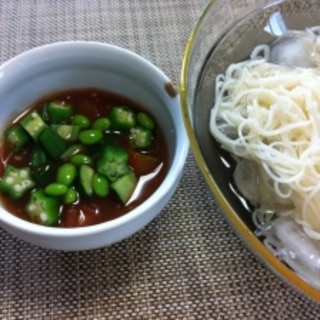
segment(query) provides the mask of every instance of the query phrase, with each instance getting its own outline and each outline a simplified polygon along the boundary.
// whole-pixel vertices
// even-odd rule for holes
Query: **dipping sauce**
[[[154,118],[142,106],[120,95],[92,88],[59,92],[46,97],[31,106],[8,125],[0,147],[0,177],[1,201],[6,210],[23,219],[48,226],[63,227],[77,227],[97,224],[120,217],[136,207],[148,198],[159,186],[167,173],[169,160],[168,149],[164,136]],[[7,189],[15,178],[16,173],[12,173],[17,167],[22,178],[21,186],[13,186],[19,193],[26,185],[28,190],[21,195]],[[11,128],[18,128],[26,140],[19,145],[16,140],[16,132]],[[58,212],[58,216],[46,216],[50,210]],[[117,161],[121,162],[121,167],[114,165]],[[6,172],[8,167],[13,167],[12,171]],[[30,187],[26,181],[31,178]]]

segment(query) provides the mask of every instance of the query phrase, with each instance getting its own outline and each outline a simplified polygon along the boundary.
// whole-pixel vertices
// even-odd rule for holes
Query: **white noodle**
[[[262,165],[268,175],[274,182],[276,192],[281,198],[291,197],[295,205],[292,215],[310,237],[320,239],[320,214],[318,210],[320,206],[320,71],[316,68],[291,68],[270,63],[263,59],[256,59],[233,64],[227,69],[225,75],[217,78],[215,104],[211,111],[210,122],[210,130],[213,136],[221,143],[222,147],[237,156],[254,161]],[[236,137],[225,135],[228,131],[238,132]],[[281,185],[287,185],[286,192],[282,191]],[[259,54],[260,48],[255,54]]]
[[[320,206],[320,42],[320,26],[316,26],[303,31],[288,31],[271,45],[260,45],[253,50],[250,60],[230,65],[224,75],[218,75],[216,82],[216,102],[211,112],[210,123],[210,131],[223,147],[236,157],[240,157],[257,162],[259,176],[258,180],[262,189],[257,192],[261,202],[252,214],[253,222],[257,228],[256,235],[262,238],[265,245],[273,254],[286,263],[311,285],[320,290],[320,212],[318,213]],[[275,193],[269,198],[265,183],[266,178],[271,181]],[[243,160],[238,163],[237,170],[241,170],[241,175],[249,173],[238,164],[244,164]],[[275,194],[285,202],[273,199]],[[261,193],[266,191],[266,196],[261,197]],[[251,199],[257,199],[255,194]]]

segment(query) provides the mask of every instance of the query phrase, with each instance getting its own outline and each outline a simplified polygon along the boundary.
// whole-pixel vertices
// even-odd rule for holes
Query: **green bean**
[[[76,190],[72,188],[68,188],[68,189],[65,195],[64,196],[64,203],[66,204],[70,204],[75,203],[78,199],[78,194]]]
[[[76,114],[72,120],[72,124],[75,125],[79,126],[81,129],[85,129],[89,127],[90,126],[90,122],[89,118],[85,116],[80,114]]]
[[[97,130],[104,131],[110,128],[111,123],[109,119],[110,118],[105,117],[101,117],[96,120],[95,121],[92,126],[92,128]]]
[[[92,187],[95,194],[101,197],[104,197],[108,195],[109,191],[109,184],[106,178],[99,174],[95,173],[93,176],[92,181]]]
[[[84,164],[91,165],[93,161],[92,160],[89,156],[88,156],[84,154],[80,153],[75,155],[70,159],[70,163],[74,164],[76,166],[81,166],[79,165]]]
[[[65,185],[64,184],[55,182],[56,183],[52,183],[46,186],[44,190],[47,195],[55,197],[59,197],[65,195],[68,189],[69,188]]]
[[[102,132],[98,130],[94,129],[90,129],[92,130],[85,130],[79,133],[79,134],[78,138],[81,143],[85,145],[93,145],[98,143],[102,140],[103,136]]]
[[[57,174],[57,182],[63,184],[67,186],[70,186],[73,182],[76,176],[76,168],[74,164],[70,163],[64,163],[66,164],[62,164],[58,169]]]

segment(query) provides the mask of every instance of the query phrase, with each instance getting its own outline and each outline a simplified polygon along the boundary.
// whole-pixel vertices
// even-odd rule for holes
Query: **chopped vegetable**
[[[46,195],[42,190],[37,190],[32,193],[30,199],[25,208],[26,212],[32,221],[42,225],[54,225],[58,222],[59,218],[59,214],[60,208],[59,202],[57,198],[50,197]]]
[[[139,112],[137,115],[137,121],[139,125],[148,130],[152,130],[151,131],[155,129],[155,124],[153,119],[149,115],[144,112]]]
[[[130,172],[113,182],[110,187],[114,190],[123,204],[127,203],[127,202],[130,198],[137,184],[137,179],[135,175],[131,170]]]
[[[81,165],[79,169],[79,190],[85,197],[89,197],[93,195],[92,181],[94,173],[94,169],[87,165]]]
[[[105,148],[101,158],[98,162],[97,167],[97,172],[105,176],[112,182],[116,180],[130,171],[128,164],[128,154],[125,149],[119,147],[107,146]]]
[[[43,105],[42,115],[44,120],[50,123],[55,124],[59,124],[66,123],[70,122],[71,116],[72,118],[73,109],[71,105],[62,103],[63,102],[48,102]]]
[[[138,176],[147,174],[153,172],[161,163],[160,159],[154,156],[129,149],[129,159],[128,163],[130,167],[134,168],[134,171]]]
[[[47,125],[36,110],[33,110],[21,119],[20,123],[22,127],[26,130],[33,139],[36,143],[39,139],[42,133],[47,127]]]
[[[52,124],[51,127],[58,135],[66,141],[70,142],[74,142],[77,141],[80,130],[80,127],[75,125],[59,124]]]
[[[129,138],[130,144],[133,149],[138,149],[143,150],[148,149],[152,145],[153,135],[151,131],[147,129],[145,129],[139,126],[140,127],[131,128]]]
[[[5,136],[6,142],[9,147],[13,152],[17,152],[21,151],[22,148],[26,146],[29,141],[29,136],[25,130],[19,125],[14,125],[16,126],[11,127],[6,130],[5,131]]]
[[[58,134],[54,132],[51,128],[47,127],[43,132],[40,137],[39,140],[42,146],[50,156],[54,159],[59,159],[61,155],[65,152],[68,147],[66,141],[61,138]]]
[[[20,199],[28,191],[32,189],[35,185],[35,183],[31,176],[30,169],[29,167],[18,168],[11,165],[7,165],[5,169],[4,176],[0,180],[0,191],[1,191],[9,195],[13,199]]]
[[[6,194],[12,203],[20,198],[19,205],[32,222],[47,226],[82,226],[102,222],[129,211],[132,206],[127,205],[135,191],[139,178],[149,174],[157,175],[162,161],[158,156],[160,148],[152,148],[156,132],[155,120],[145,112],[138,112],[125,105],[111,105],[113,99],[104,101],[94,94],[79,97],[84,98],[83,103],[78,98],[73,100],[72,93],[67,96],[58,95],[51,101],[44,103],[40,102],[35,108],[18,117],[4,132],[4,143],[2,164],[5,172],[0,180],[0,193]],[[135,205],[144,199],[157,186],[150,183],[150,188],[142,188],[146,195],[135,197]],[[110,214],[109,206],[114,206],[114,200],[118,200],[114,213]],[[159,133],[159,141],[163,137]]]
[[[47,156],[45,152],[42,147],[37,144],[36,143],[33,147],[31,155],[30,164],[31,168],[37,168],[47,162]]]
[[[109,116],[109,118],[111,122],[112,128],[116,129],[117,130],[129,130],[135,126],[136,122],[135,115],[132,110],[127,107],[123,106],[116,106],[111,109]]]

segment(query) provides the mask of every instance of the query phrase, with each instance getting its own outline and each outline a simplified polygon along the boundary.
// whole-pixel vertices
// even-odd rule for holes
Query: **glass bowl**
[[[290,285],[307,296],[319,302],[320,298],[320,292],[299,276],[289,267],[268,250],[261,239],[256,236],[255,232],[256,228],[253,223],[251,214],[231,187],[233,178],[233,170],[227,167],[233,161],[228,154],[222,151],[209,132],[209,125],[210,111],[214,103],[215,95],[214,85],[216,76],[224,71],[233,62],[238,62],[248,57],[255,46],[272,41],[287,29],[303,29],[320,24],[320,2],[311,0],[301,1],[290,0],[282,1],[240,0],[236,2],[231,0],[217,0],[208,3],[193,30],[187,44],[183,59],[180,90],[181,94],[181,102],[185,124],[193,153],[203,175],[209,187],[221,208],[225,217],[248,247],[272,270]]]

